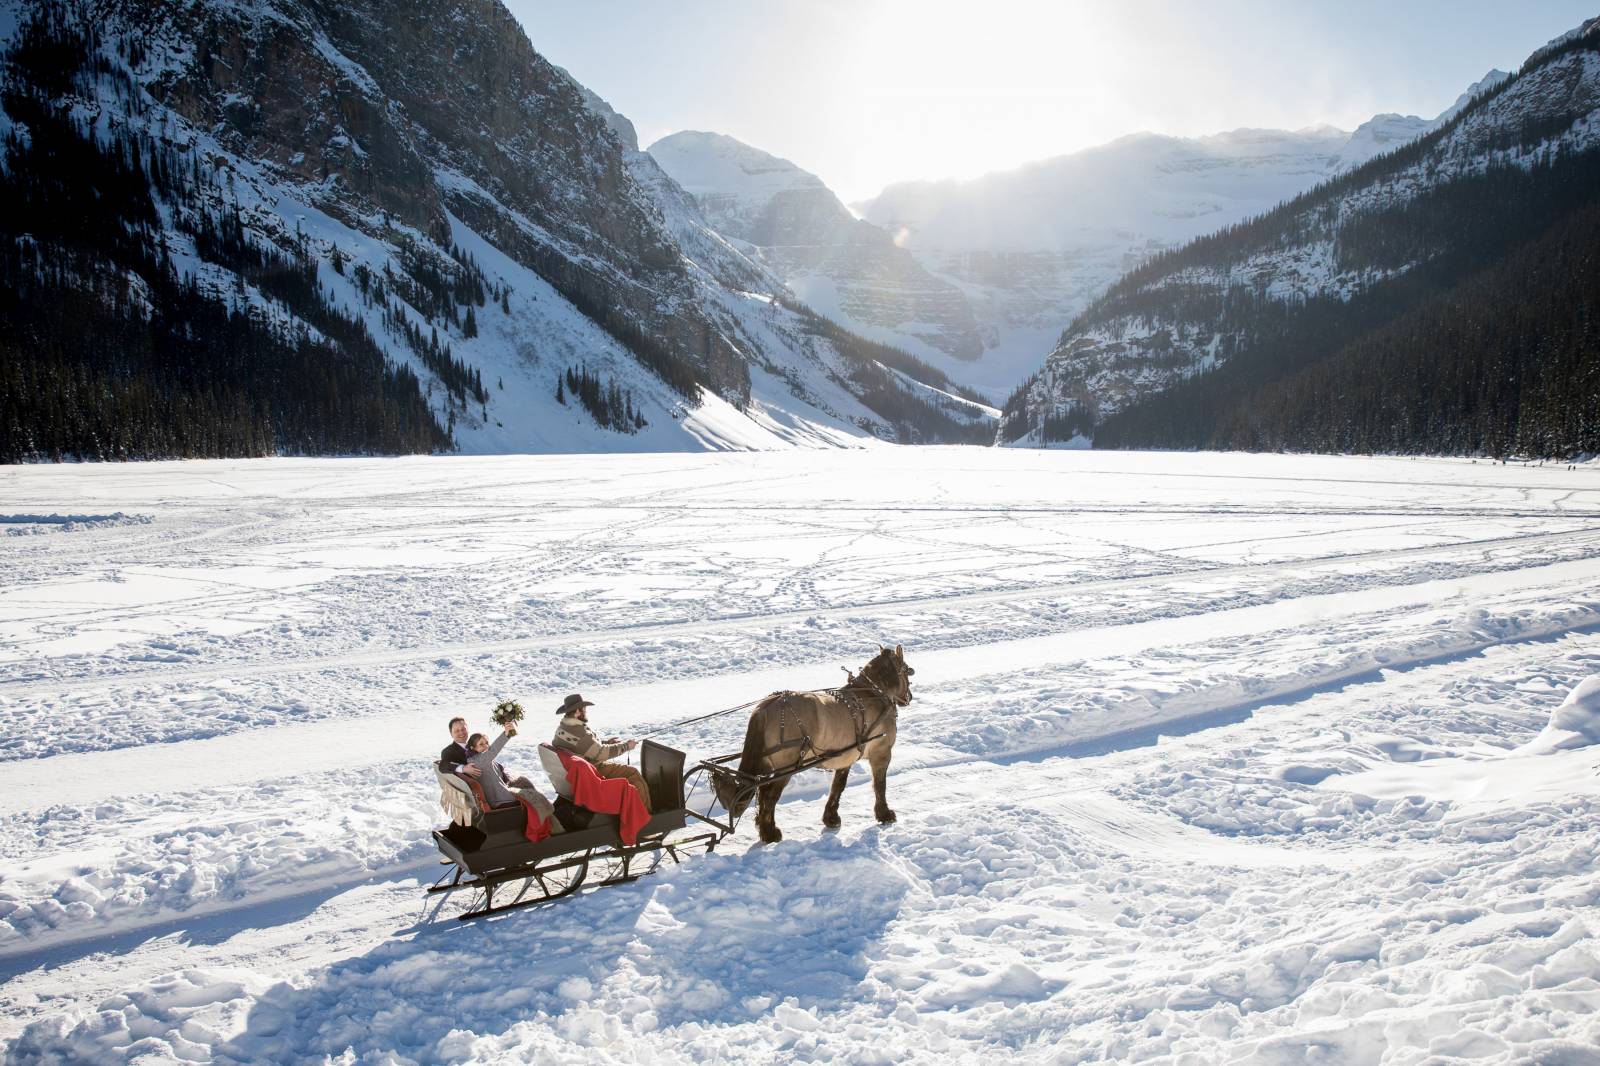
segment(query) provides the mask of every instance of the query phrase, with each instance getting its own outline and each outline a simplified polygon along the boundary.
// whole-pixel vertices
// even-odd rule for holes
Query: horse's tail
[[[740,773],[753,774],[759,772],[761,759],[765,753],[765,715],[769,706],[785,694],[775,693],[761,700],[749,716],[739,767]]]
[[[749,718],[738,770],[742,774],[759,775],[765,753],[765,710],[776,696],[769,696],[760,702]],[[711,777],[718,800],[733,818],[739,817],[746,810],[753,795],[753,789],[746,793],[745,788],[730,772],[714,772]]]

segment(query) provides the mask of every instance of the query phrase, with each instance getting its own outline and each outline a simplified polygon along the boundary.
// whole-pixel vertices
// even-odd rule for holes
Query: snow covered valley
[[[933,1062],[1408,1063],[1600,1063],[1600,466],[1502,466],[1473,461],[881,447],[851,452],[312,460],[0,467],[0,1057],[9,1062]],[[505,761],[526,770],[563,694],[581,690],[601,731],[629,734],[788,689],[835,685],[883,643],[901,643],[917,672],[888,783],[898,824],[874,824],[865,767],[851,776],[837,833],[819,825],[826,775],[798,778],[778,812],[787,839],[762,848],[750,824],[714,853],[632,883],[464,925],[421,891],[439,872],[428,829],[443,823],[430,764],[455,713],[482,729],[496,699],[518,697],[531,716]],[[737,748],[744,718],[733,714],[661,737],[696,758]]]

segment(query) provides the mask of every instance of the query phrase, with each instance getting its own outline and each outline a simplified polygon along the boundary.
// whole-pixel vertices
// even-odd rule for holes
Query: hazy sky
[[[579,79],[636,123],[642,146],[682,128],[723,132],[814,171],[848,202],[870,196],[894,180],[972,176],[1095,145],[1140,130],[1192,136],[1245,126],[1296,128],[1327,122],[1348,130],[1382,110],[1433,116],[1493,67],[1514,71],[1532,50],[1596,13],[1594,1],[1352,0],[1324,4],[1258,0],[1080,0],[1073,2],[898,0],[510,0],[536,49]]]

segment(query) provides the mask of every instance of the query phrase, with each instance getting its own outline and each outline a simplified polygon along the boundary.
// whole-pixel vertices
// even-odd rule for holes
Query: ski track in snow
[[[1600,1062],[1600,885],[1593,872],[1600,746],[1534,744],[1569,688],[1600,673],[1600,472],[1442,461],[909,449],[870,453],[161,464],[0,469],[8,513],[62,518],[0,543],[0,709],[9,782],[0,793],[0,1055],[8,1061],[846,1061],[1249,1062]],[[607,730],[635,731],[787,688],[831,685],[880,641],[902,642],[918,672],[889,783],[898,825],[873,826],[866,771],[853,775],[837,834],[817,826],[826,775],[798,778],[779,813],[787,840],[762,849],[749,826],[717,852],[636,882],[461,927],[419,891],[439,868],[426,831],[440,820],[426,761],[443,741],[442,720],[516,693],[537,717],[566,691],[583,689]],[[697,756],[733,749],[743,730],[736,714],[664,738]]]

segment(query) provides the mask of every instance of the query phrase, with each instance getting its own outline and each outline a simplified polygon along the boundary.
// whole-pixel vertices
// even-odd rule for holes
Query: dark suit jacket
[[[463,746],[453,741],[442,750],[438,765],[443,772],[455,772],[456,768],[466,763],[468,754]],[[494,765],[502,781],[509,784],[510,780],[508,773],[497,760]]]

